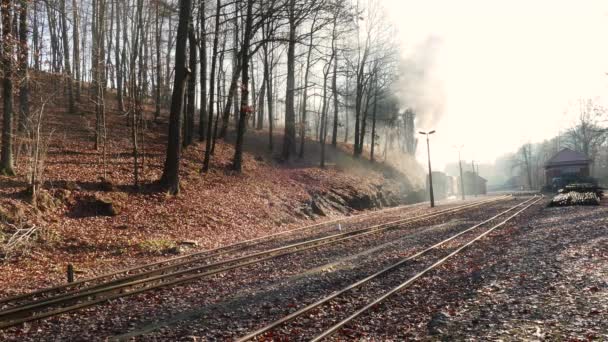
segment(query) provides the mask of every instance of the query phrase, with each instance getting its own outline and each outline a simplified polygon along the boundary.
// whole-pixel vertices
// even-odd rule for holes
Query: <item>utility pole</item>
[[[479,163],[475,166],[477,166],[476,175],[476,184],[477,194],[480,195],[481,195],[481,186],[479,168]]]
[[[459,163],[460,181],[461,198],[464,202],[465,198],[465,195],[464,182],[462,164],[461,156],[461,152],[459,149]]]
[[[477,197],[477,182],[475,168],[474,159],[472,162],[472,190],[474,194],[475,197]]]
[[[429,133],[420,131],[419,133],[423,135],[426,135],[427,145],[428,164],[429,174],[429,182],[430,202],[431,208],[435,207],[434,200],[433,184],[432,179],[432,172],[430,154],[430,147],[429,136],[435,133],[435,130],[429,132],[427,132]]]
[[[459,168],[460,180],[460,188],[461,198],[464,202],[465,198],[465,192],[464,181],[462,165],[461,153],[462,147],[463,149],[464,145],[454,145],[453,147],[457,149],[458,151]]]

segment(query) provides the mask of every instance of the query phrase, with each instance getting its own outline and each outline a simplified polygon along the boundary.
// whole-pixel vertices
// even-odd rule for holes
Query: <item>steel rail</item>
[[[351,315],[315,337],[310,342],[317,342],[329,336],[348,323],[397,292],[408,287],[418,279],[444,263],[448,260],[495,230],[501,227],[530,207],[542,200],[543,196],[517,212],[506,219],[457,249],[407,280],[398,286],[385,293]]]
[[[131,276],[123,278],[122,285],[108,286],[102,286],[98,285],[46,299],[35,301],[19,306],[0,311],[0,317],[37,308],[49,306],[63,301],[72,300],[101,293],[107,291],[140,284],[143,282],[159,280],[164,278],[178,276],[183,274],[197,272],[245,260],[267,255],[324,241],[335,242],[357,237],[367,233],[377,233],[389,229],[396,228],[400,225],[421,220],[456,212],[499,200],[481,201],[453,208],[449,208],[438,212],[420,215],[412,218],[402,219],[361,229],[314,239],[271,249],[209,264],[186,269],[176,272],[124,283],[125,281],[132,280],[141,276],[141,274]],[[167,268],[173,268],[177,265],[172,265]],[[148,273],[158,272],[158,270],[154,270]],[[331,239],[339,239],[334,241]]]
[[[447,208],[438,212],[425,214],[410,218],[400,219],[357,230],[332,235],[309,240],[251,254],[240,257],[205,265],[184,270],[184,273],[189,273],[240,261],[246,259],[301,246],[312,243],[338,238],[345,236],[355,236],[368,231],[382,231],[386,228],[396,228],[398,224],[403,224],[448,213],[455,212],[495,201],[502,200],[502,198],[488,200],[475,202],[451,208]],[[117,279],[107,282],[73,290],[53,297],[32,301],[0,311],[0,317],[11,314],[30,309],[45,306],[42,304],[51,304],[58,303],[60,299],[72,299],[79,298],[85,294],[96,294],[100,292],[91,290],[108,288],[112,285],[117,285],[144,278],[155,275],[162,274],[168,270],[178,269],[178,267],[195,263],[200,260],[196,259],[191,261],[182,262],[143,272]],[[167,273],[165,276],[180,275],[180,272]],[[79,295],[75,298],[73,295]]]
[[[0,321],[0,328],[4,328],[21,323],[52,316],[90,306],[117,298],[124,297],[162,287],[184,283],[189,281],[257,263],[267,260],[308,250],[363,236],[377,233],[386,230],[395,228],[394,222],[392,226],[383,227],[380,225],[362,230],[333,235],[329,237],[307,241],[287,246],[207,265],[184,270],[172,273],[134,281],[127,283],[83,292],[79,292],[32,303],[24,306],[13,308],[0,312],[0,317],[12,316],[25,313],[35,313],[31,316],[8,321]],[[465,205],[398,221],[401,225],[408,223],[461,211],[485,204],[503,200],[510,196],[506,196],[489,200],[480,201]],[[62,303],[68,303],[78,299],[110,292],[120,290],[119,294],[109,296],[43,313],[32,312],[36,309],[50,307]],[[185,277],[125,292],[124,288],[131,287],[168,278],[175,278],[182,275]],[[199,272],[236,262],[237,264],[222,268],[188,276],[185,274]],[[303,247],[292,251],[284,251],[285,249]],[[264,258],[248,260],[260,256]],[[283,251],[282,253],[271,255]]]
[[[451,241],[464,234],[492,221],[526,204],[535,199],[533,197],[506,210],[484,221],[466,229],[425,249],[408,257],[404,258],[397,262],[377,272],[354,283],[323,298],[296,311],[257,330],[237,339],[236,342],[242,342],[250,340],[260,335],[286,323],[320,306],[341,295],[365,284],[372,280],[392,271],[406,263],[427,253]]]
[[[206,257],[213,257],[237,251],[247,247],[253,246],[263,240],[273,241],[274,238],[284,235],[304,230],[311,229],[340,222],[349,222],[384,214],[388,212],[419,206],[427,202],[400,206],[371,212],[344,218],[339,218],[306,226],[267,235],[251,239],[241,241],[224,246],[176,257],[166,259],[151,263],[131,267],[113,272],[100,275],[90,278],[79,280],[74,282],[41,289],[18,295],[2,298],[0,300],[0,305],[13,301],[54,292],[99,280],[116,276],[122,274],[128,274],[132,272],[184,259]],[[505,197],[504,195],[498,197]]]

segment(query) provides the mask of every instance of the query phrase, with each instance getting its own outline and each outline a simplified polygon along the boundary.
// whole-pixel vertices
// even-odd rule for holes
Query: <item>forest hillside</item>
[[[28,135],[16,139],[16,177],[0,176],[0,216],[3,223],[0,233],[2,257],[6,262],[0,264],[1,286],[10,290],[18,283],[22,290],[44,286],[48,282],[59,282],[64,279],[67,264],[73,264],[79,277],[87,277],[117,269],[199,249],[207,249],[360,211],[420,201],[420,167],[401,170],[382,162],[371,163],[367,157],[353,158],[348,144],[328,149],[326,168],[319,168],[318,142],[309,140],[307,157],[285,162],[279,161],[278,152],[268,149],[268,131],[252,131],[247,132],[242,174],[232,171],[230,165],[234,150],[234,133],[232,127],[226,139],[217,141],[209,173],[201,174],[205,143],[196,143],[184,149],[180,163],[180,193],[176,196],[167,194],[157,184],[164,163],[168,116],[165,111],[155,122],[152,105],[144,105],[144,127],[139,135],[138,168],[138,187],[133,186],[134,168],[133,147],[127,117],[116,110],[116,95],[110,90],[106,97],[106,147],[95,150],[95,104],[82,102],[76,114],[67,114],[64,107],[63,83],[59,75],[42,73],[35,76],[37,80],[32,109],[42,120],[37,141]],[[35,164],[40,189],[32,200],[29,177]],[[31,150],[37,145],[39,150],[37,163],[33,161]],[[415,161],[409,160],[408,165],[416,165]],[[411,157],[403,156],[403,163]]]

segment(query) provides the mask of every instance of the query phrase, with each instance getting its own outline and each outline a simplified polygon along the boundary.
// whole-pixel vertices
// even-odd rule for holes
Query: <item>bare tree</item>
[[[296,152],[296,126],[295,103],[295,69],[296,57],[295,50],[299,40],[297,33],[302,22],[309,18],[310,14],[321,10],[325,4],[325,0],[306,1],[290,0],[286,7],[289,31],[288,35],[287,60],[286,92],[285,101],[285,127],[284,131],[282,153],[281,152],[282,159],[287,160]]]
[[[80,16],[78,8],[78,0],[72,0],[73,24],[73,40],[74,62],[74,76],[76,81],[75,98],[76,101],[80,101],[81,97],[81,89],[82,91],[80,60],[81,59],[80,52]]]
[[[188,35],[189,43],[189,67],[191,72],[188,83],[187,94],[187,105],[185,114],[184,126],[183,147],[188,147],[193,143],[194,127],[194,118],[196,105],[195,101],[197,72],[196,73],[197,53],[198,46],[193,24],[191,19]]]
[[[332,52],[329,60],[324,68],[323,75],[323,94],[321,116],[321,123],[320,142],[321,146],[320,167],[323,168],[325,167],[325,153],[327,133],[328,119],[328,110],[329,104],[328,91],[328,87],[327,85],[329,76],[335,56],[335,50],[332,49]],[[337,94],[333,94],[334,96]]]
[[[520,168],[525,175],[526,179],[527,189],[533,189],[532,173],[533,173],[532,169],[533,167],[532,162],[533,156],[532,148],[532,144],[528,143],[523,145],[522,145],[518,151],[514,156],[512,163],[512,168]]]
[[[235,153],[233,161],[233,171],[242,172],[242,158],[245,128],[247,119],[247,117],[251,112],[249,104],[249,71],[250,45],[252,33],[253,19],[253,8],[254,0],[247,0],[247,4],[245,29],[242,46],[241,47],[241,70],[242,74],[241,99],[239,118],[237,130],[237,138],[235,146]]]
[[[314,47],[314,31],[316,30],[316,26],[317,16],[319,12],[315,12],[315,13],[312,19],[310,32],[309,37],[309,44],[307,54],[306,63],[303,82],[303,99],[301,109],[301,121],[302,121],[300,129],[300,144],[299,157],[303,159],[304,155],[306,138],[307,118],[308,90],[309,86],[309,81],[310,71],[312,64],[311,58]]]
[[[217,0],[216,4],[215,25],[215,29],[213,45],[212,57],[209,84],[209,106],[207,128],[207,137],[205,153],[202,172],[208,172],[210,164],[212,145],[212,137],[214,109],[215,76],[216,70],[216,65],[218,57],[218,51],[220,28],[221,0]],[[218,93],[218,103],[220,102]],[[217,129],[217,123],[216,125],[216,131]],[[219,110],[218,115],[219,117]]]
[[[68,112],[71,114],[75,113],[75,106],[74,91],[72,73],[70,61],[70,53],[68,32],[67,21],[67,17],[66,0],[60,0],[61,4],[61,16],[62,38],[63,45],[64,67],[65,78],[67,82],[68,102]]]
[[[590,99],[582,100],[578,101],[578,117],[576,125],[568,130],[565,135],[566,139],[566,144],[571,148],[584,154],[592,160],[595,160],[601,146],[605,143],[608,138],[608,130],[600,126],[600,121],[607,110]]]
[[[124,112],[125,108],[124,103],[124,94],[123,73],[122,66],[125,60],[122,58],[121,48],[121,2],[117,0],[115,9],[117,16],[117,20],[114,55],[115,55],[115,64],[118,71],[116,74],[116,83],[117,91],[118,109],[119,111]],[[125,32],[125,41],[126,39],[126,33],[127,28],[126,26],[122,28]],[[126,13],[124,16],[126,23]],[[159,72],[158,68],[156,72]],[[158,1],[157,4],[158,7]]]
[[[14,175],[13,150],[13,80],[12,80],[14,69],[13,63],[14,51],[14,37],[12,29],[11,10],[13,7],[13,2],[10,0],[1,0],[0,10],[2,21],[2,60],[3,82],[3,100],[4,110],[3,119],[2,142],[0,161],[0,173],[7,175]]]
[[[44,138],[42,132],[43,119],[47,104],[51,101],[52,95],[41,101],[40,108],[35,110],[35,114],[28,118],[28,122],[25,126],[27,136],[26,153],[28,161],[27,170],[27,175],[28,191],[31,198],[31,203],[35,208],[37,205],[37,200],[40,186],[43,181],[44,162],[52,133],[47,136],[49,137]]]
[[[19,35],[19,80],[20,84],[19,95],[19,119],[18,128],[19,132],[22,132],[30,115],[29,110],[29,83],[28,60],[29,56],[28,35],[28,0],[20,0]]]
[[[92,40],[92,74],[93,102],[95,105],[96,118],[95,131],[95,149],[99,150],[104,142],[105,120],[105,80],[104,76],[105,64],[105,40],[102,38],[105,31],[105,22],[106,0],[93,0],[93,11]]]
[[[175,55],[175,76],[171,106],[171,111],[169,121],[169,129],[166,156],[163,172],[160,182],[170,194],[179,194],[179,178],[180,148],[180,139],[181,117],[183,110],[183,100],[190,71],[187,67],[186,52],[192,5],[192,0],[180,0],[179,19]]]
[[[207,124],[207,72],[207,40],[205,4],[206,0],[201,0],[199,13],[200,37],[199,41],[201,70],[200,71],[200,84],[201,90],[199,122],[199,141],[204,141],[206,136]]]

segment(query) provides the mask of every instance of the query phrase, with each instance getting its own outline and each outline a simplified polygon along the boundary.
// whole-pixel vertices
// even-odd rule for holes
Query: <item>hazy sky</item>
[[[492,162],[498,155],[511,151],[526,141],[536,142],[553,136],[572,124],[574,113],[565,113],[578,98],[598,98],[601,102],[608,94],[608,1],[594,0],[458,0],[381,0],[388,11],[388,15],[398,28],[405,58],[415,53],[415,48],[431,37],[437,41],[433,74],[446,99],[445,111],[440,121],[420,129],[437,129],[437,134],[431,139],[433,161],[439,169],[448,161],[458,159],[453,145],[464,144],[463,158]]]

